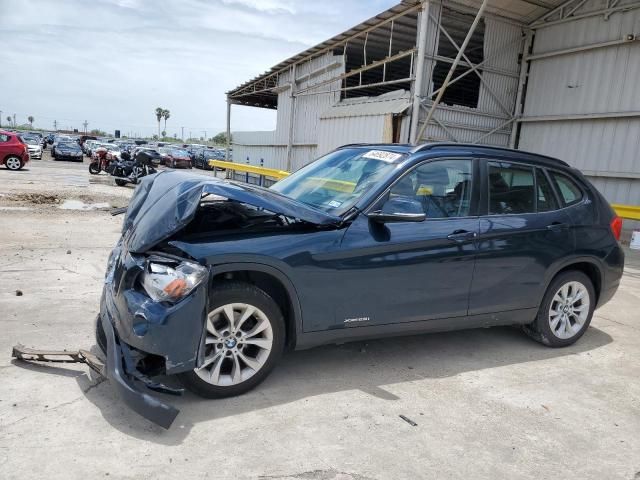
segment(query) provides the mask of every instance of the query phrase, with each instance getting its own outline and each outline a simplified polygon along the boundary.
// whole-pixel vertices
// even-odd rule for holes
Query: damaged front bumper
[[[144,389],[170,394],[181,394],[183,390],[170,387],[153,381],[149,376],[165,374],[170,375],[193,370],[202,360],[205,330],[204,325],[207,296],[207,281],[195,289],[177,304],[162,303],[151,300],[140,286],[139,276],[144,266],[145,256],[131,254],[119,243],[113,251],[104,286],[96,329],[96,341],[106,356],[105,369],[106,376],[112,380],[121,398],[130,408],[151,421],[165,428],[169,428],[179,411],[148,393]]]
[[[98,324],[96,330],[99,344],[105,355],[106,360],[103,371],[105,376],[112,382],[123,402],[136,412],[142,416],[166,429],[170,427],[180,410],[163,402],[146,392],[139,390],[134,383],[134,376],[127,372],[127,363],[123,351],[123,346],[119,341],[110,320],[106,316],[100,315],[97,320]],[[143,378],[138,377],[138,380],[144,381]]]

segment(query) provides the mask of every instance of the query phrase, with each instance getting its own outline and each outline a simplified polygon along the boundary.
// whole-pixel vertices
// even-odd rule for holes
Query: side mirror
[[[369,213],[368,218],[379,223],[406,222],[422,222],[426,220],[426,216],[421,203],[413,198],[398,196],[390,199],[384,204],[382,210]]]

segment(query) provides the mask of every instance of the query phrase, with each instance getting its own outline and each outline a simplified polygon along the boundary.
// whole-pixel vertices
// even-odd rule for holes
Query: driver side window
[[[399,199],[406,199],[412,204],[419,203],[428,218],[447,218],[464,217],[469,215],[471,199],[472,177],[472,161],[468,159],[453,159],[449,160],[439,160],[425,163],[411,170],[392,186],[387,202],[394,200],[395,205]]]

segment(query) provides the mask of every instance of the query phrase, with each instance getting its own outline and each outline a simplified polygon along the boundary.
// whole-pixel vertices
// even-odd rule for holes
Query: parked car
[[[30,161],[27,145],[23,142],[18,134],[10,132],[4,130],[0,130],[0,165],[4,165],[7,169],[14,170],[19,170]]]
[[[192,164],[191,159],[187,151],[182,149],[171,148],[163,157],[164,161],[164,165],[171,168],[185,168],[192,169]]]
[[[28,149],[29,157],[33,159],[42,159],[42,145],[39,137],[23,135],[21,135],[22,140],[26,144]]]
[[[63,142],[66,143],[71,143],[75,142],[75,139],[69,136],[65,135],[55,135],[53,141],[51,150],[51,154],[52,158],[55,158],[56,149],[59,143]]]
[[[72,141],[60,142],[55,146],[55,150],[52,149],[52,158],[55,160],[65,160],[83,162],[83,154],[82,150],[80,146],[75,140],[70,140]]]
[[[303,349],[323,344],[454,329],[519,324],[530,337],[550,347],[570,346],[584,334],[596,309],[610,300],[619,286],[625,256],[618,242],[623,224],[603,197],[582,174],[560,160],[509,149],[457,144],[429,144],[418,147],[391,145],[343,146],[268,188],[169,170],[143,180],[131,199],[119,241],[109,259],[97,330],[97,343],[107,355],[107,373],[121,393],[121,397],[138,412],[164,426],[170,425],[178,410],[137,390],[132,379],[140,379],[152,388],[162,390],[148,375],[175,374],[187,388],[209,399],[241,394],[258,385],[274,367],[285,348]],[[133,353],[137,362],[122,362]]]
[[[203,147],[199,149],[194,149],[192,156],[192,160],[194,168],[201,168],[207,170],[211,170],[212,168],[207,161],[212,160],[225,160],[225,152],[215,148],[207,147]]]

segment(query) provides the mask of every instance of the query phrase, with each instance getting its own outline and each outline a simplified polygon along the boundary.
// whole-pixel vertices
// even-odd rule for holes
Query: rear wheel
[[[21,169],[23,165],[23,164],[20,158],[16,156],[10,156],[5,159],[5,165],[9,170],[13,170],[16,171]]]
[[[99,165],[99,162],[91,162],[89,166],[89,171],[90,173],[95,175],[100,173],[101,169]]]
[[[535,321],[525,327],[525,332],[539,342],[551,347],[561,347],[573,344],[582,336],[587,329],[592,318],[596,302],[595,291],[591,280],[583,273],[579,271],[568,271],[560,274],[550,283]]]
[[[233,282],[214,288],[209,297],[213,299],[206,325],[206,344],[203,364],[191,372],[179,374],[179,378],[188,389],[201,396],[208,398],[220,398],[239,395],[252,389],[266,378],[282,354],[285,340],[285,329],[283,316],[278,306],[270,296],[260,289],[250,284]]]
[[[117,186],[124,186],[128,183],[124,180],[120,179],[115,179],[115,182]]]

